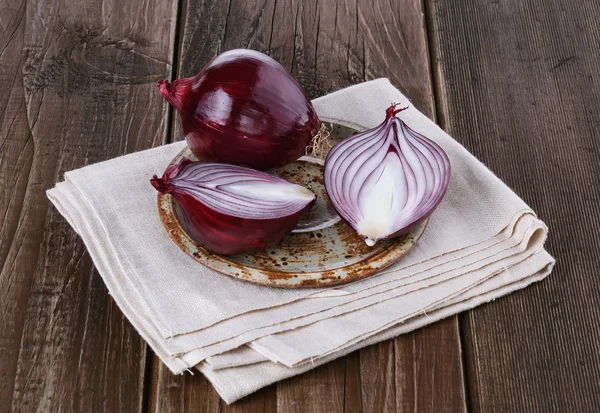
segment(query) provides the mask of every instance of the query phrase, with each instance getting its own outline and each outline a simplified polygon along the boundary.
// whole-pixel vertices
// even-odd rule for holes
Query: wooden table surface
[[[545,0],[249,0],[0,0],[0,412],[395,412],[600,412],[600,120],[600,5],[599,1]],[[273,385],[228,407],[201,375],[174,376],[160,363],[111,299],[80,239],[47,200],[44,192],[73,168],[181,139],[179,120],[156,92],[156,80],[193,75],[218,53],[239,46],[269,53],[290,70],[313,97],[376,77],[389,77],[416,105],[479,158],[531,205],[551,229],[547,248],[558,260],[554,273],[543,282],[479,308],[406,335],[361,350],[307,373]]]

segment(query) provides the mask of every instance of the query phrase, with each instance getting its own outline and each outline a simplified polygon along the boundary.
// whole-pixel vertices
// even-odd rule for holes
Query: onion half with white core
[[[447,189],[450,177],[450,162],[442,148],[434,142],[411,128],[396,115],[406,108],[396,109],[397,103],[386,110],[386,117],[382,124],[344,140],[332,148],[325,161],[324,176],[324,184],[332,204],[342,218],[364,238],[367,245],[371,246],[380,240],[404,235],[429,216],[441,201]]]
[[[150,182],[161,193],[169,193],[175,198],[182,226],[195,241],[210,251],[227,255],[252,252],[277,243],[295,227],[303,214],[315,200],[315,195],[308,189],[267,173],[239,166],[214,163],[193,162],[185,158],[180,163],[169,168],[160,179],[156,175]]]

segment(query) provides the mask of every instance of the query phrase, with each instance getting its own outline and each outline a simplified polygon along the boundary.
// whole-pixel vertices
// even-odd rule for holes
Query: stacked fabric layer
[[[445,198],[431,217],[428,227],[417,245],[406,257],[377,275],[355,283],[335,288],[288,290],[251,285],[217,273],[198,264],[172,243],[158,216],[155,191],[148,182],[152,175],[161,173],[186,144],[181,142],[129,155],[66,173],[65,180],[48,191],[48,196],[84,241],[111,294],[123,312],[161,359],[176,374],[196,366],[206,375],[226,402],[231,402],[275,381],[298,374],[356,349],[409,331],[503,295],[544,278],[551,270],[555,260],[543,249],[548,229],[524,202],[472,155],[411,105],[400,116],[410,127],[437,142],[448,154],[452,167],[452,177]],[[408,100],[384,78],[337,91],[313,102],[321,119],[362,129],[373,127],[381,122],[390,103],[409,104]]]

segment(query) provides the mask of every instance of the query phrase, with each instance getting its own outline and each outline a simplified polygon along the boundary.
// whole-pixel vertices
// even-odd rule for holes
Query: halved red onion
[[[225,164],[193,162],[186,158],[179,163],[169,168],[161,178],[154,176],[150,182],[162,194],[169,193],[174,197],[177,205],[176,212],[181,224],[192,239],[208,250],[219,254],[230,255],[255,251],[277,243],[293,230],[305,211],[315,201],[315,195],[309,190],[299,185],[293,184],[273,175],[243,167]]]
[[[326,158],[324,172],[324,184],[332,204],[345,221],[364,237],[367,245],[372,246],[379,240],[404,235],[429,216],[441,201],[446,191],[450,177],[450,162],[442,148],[431,140],[407,126],[397,115],[402,109],[396,109],[397,103],[386,110],[386,118],[383,123],[374,128],[352,136],[333,147]]]

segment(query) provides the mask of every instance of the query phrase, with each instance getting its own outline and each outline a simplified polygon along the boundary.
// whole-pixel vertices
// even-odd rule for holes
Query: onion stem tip
[[[169,181],[168,177],[159,178],[155,173],[150,181],[153,187],[161,193],[166,194],[172,191],[173,190],[173,186]]]
[[[408,109],[408,106],[402,108],[396,109],[396,107],[401,104],[399,103],[392,103],[392,104],[386,111],[386,119],[388,119],[394,117],[399,113],[403,111]]]

